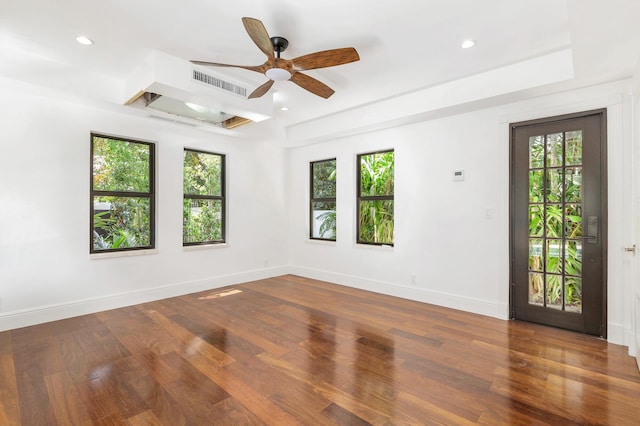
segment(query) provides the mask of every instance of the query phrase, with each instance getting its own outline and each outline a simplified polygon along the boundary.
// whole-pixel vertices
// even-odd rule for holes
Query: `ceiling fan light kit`
[[[289,43],[287,39],[279,36],[270,38],[262,22],[258,19],[245,17],[242,21],[249,36],[260,50],[267,56],[266,62],[258,66],[248,66],[225,64],[191,60],[195,64],[209,66],[232,67],[240,68],[264,74],[269,80],[251,93],[247,98],[251,99],[261,97],[269,91],[275,81],[291,81],[306,90],[325,99],[330,97],[335,91],[318,80],[303,73],[300,71],[330,67],[354,62],[359,60],[359,56],[354,47],[327,50],[313,53],[290,60],[281,58],[280,54],[287,49]]]
[[[265,75],[270,79],[274,81],[284,81],[289,80],[292,76],[292,74],[288,71],[284,69],[280,68],[271,68],[265,71]]]

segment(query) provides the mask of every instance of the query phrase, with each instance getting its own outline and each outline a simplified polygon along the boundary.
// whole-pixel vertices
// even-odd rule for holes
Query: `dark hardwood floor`
[[[585,424],[640,425],[640,374],[625,348],[588,336],[525,323],[500,320],[343,287],[294,276],[285,276],[0,333],[0,425],[48,425],[119,424],[144,425],[303,424],[307,425],[458,424]]]

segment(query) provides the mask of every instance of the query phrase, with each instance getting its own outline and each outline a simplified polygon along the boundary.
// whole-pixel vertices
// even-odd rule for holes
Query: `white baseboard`
[[[607,330],[607,341],[611,343],[616,344],[627,346],[631,349],[629,345],[633,343],[629,338],[630,334],[630,330],[625,328],[623,324],[616,323],[608,321]]]
[[[634,313],[633,330],[631,331],[631,335],[629,339],[629,351],[630,355],[635,357],[639,370],[640,368],[640,292],[636,292],[635,296]]]
[[[287,266],[280,266],[227,275],[213,277],[202,280],[172,284],[165,286],[81,300],[58,304],[42,306],[20,311],[12,311],[0,313],[0,331],[9,330],[78,316],[148,302],[231,285],[283,275],[289,273]]]
[[[366,278],[299,266],[289,266],[289,273],[309,278],[316,279],[360,289],[393,296],[470,312],[505,320],[508,319],[508,304],[502,304],[480,299],[463,297],[456,295],[428,290],[421,288],[374,280]]]
[[[635,357],[637,353],[637,349],[635,336],[632,329],[628,328],[624,330],[624,338],[623,343],[619,343],[628,347],[628,351],[629,355]],[[612,343],[617,343],[612,341],[608,339]]]

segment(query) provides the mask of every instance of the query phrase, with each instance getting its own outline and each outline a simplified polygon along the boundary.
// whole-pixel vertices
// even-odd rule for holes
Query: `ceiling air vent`
[[[193,71],[193,79],[207,85],[212,86],[243,97],[247,97],[247,89],[216,77],[195,69]]]

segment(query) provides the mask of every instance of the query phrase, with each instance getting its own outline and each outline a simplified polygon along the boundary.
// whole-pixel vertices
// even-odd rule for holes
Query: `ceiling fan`
[[[313,53],[290,60],[281,58],[280,54],[288,48],[288,39],[279,36],[270,37],[263,24],[259,19],[244,17],[242,21],[246,30],[250,37],[258,47],[267,57],[266,63],[258,66],[248,66],[225,64],[192,60],[191,62],[199,65],[241,68],[265,74],[269,81],[260,86],[251,93],[248,98],[257,98],[265,95],[275,82],[289,80],[312,93],[323,98],[329,98],[335,91],[323,83],[299,71],[316,69],[340,65],[360,60],[358,53],[353,47],[328,50]]]

